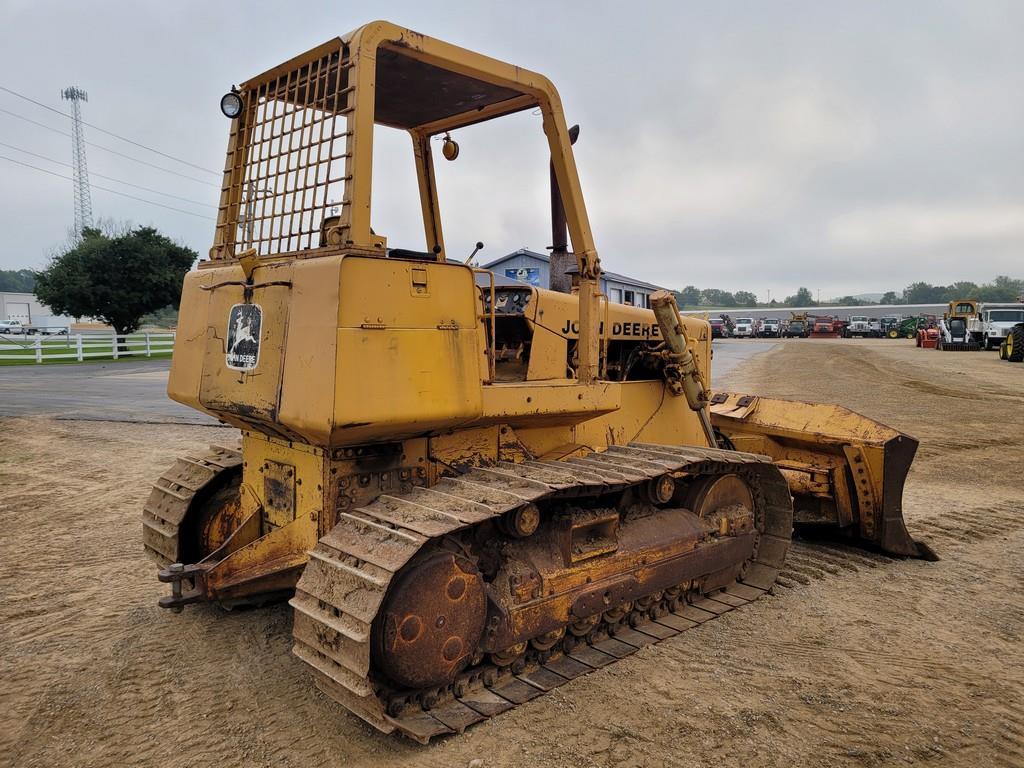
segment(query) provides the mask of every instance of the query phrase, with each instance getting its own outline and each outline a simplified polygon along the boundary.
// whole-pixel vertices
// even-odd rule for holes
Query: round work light
[[[220,102],[220,107],[223,114],[227,117],[231,119],[237,118],[241,114],[243,107],[242,99],[237,91],[233,90],[224,95]]]

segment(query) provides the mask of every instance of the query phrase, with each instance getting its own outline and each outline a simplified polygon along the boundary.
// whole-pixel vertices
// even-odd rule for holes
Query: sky
[[[677,289],[689,284],[782,298],[804,285],[824,297],[901,289],[912,282],[988,281],[999,273],[1024,278],[1024,2],[635,2],[281,2],[64,2],[0,0],[0,85],[63,112],[60,90],[72,84],[86,90],[85,121],[178,159],[170,159],[85,126],[91,183],[93,216],[154,227],[205,256],[211,244],[228,124],[217,104],[228,87],[376,17],[546,74],[558,86],[569,123],[582,126],[575,154],[597,244],[604,268]],[[477,240],[484,241],[483,262],[522,247],[543,251],[550,241],[547,151],[538,116],[528,112],[459,132],[460,158],[437,169],[448,255],[468,254]],[[15,160],[70,177],[69,119],[0,90],[0,269],[41,268],[66,240],[73,217],[72,181],[9,162]],[[423,248],[423,236],[408,138],[383,127],[375,137],[373,227],[394,247]],[[169,207],[160,207],[106,191],[115,190]]]

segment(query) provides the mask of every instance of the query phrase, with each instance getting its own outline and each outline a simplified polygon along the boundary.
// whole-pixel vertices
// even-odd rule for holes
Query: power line
[[[90,171],[90,176],[101,178],[148,192],[210,208],[216,208],[216,206],[210,204],[149,188],[119,179]],[[4,147],[50,162],[69,168],[74,168],[72,164],[61,161],[2,142],[0,142],[0,146]]]
[[[210,221],[215,220],[211,217],[142,198],[98,185],[90,184],[92,188],[110,193],[152,205]],[[66,180],[72,180],[72,177],[67,176],[5,156],[0,155],[0,160],[4,160]]]
[[[81,121],[84,125],[123,141],[180,163],[216,176],[222,175],[216,171],[211,170],[132,140],[85,121]],[[0,85],[1,90],[24,100],[68,118],[73,116],[35,100],[4,86]]]
[[[92,142],[86,141],[86,144],[101,150],[149,167],[215,188],[220,188],[217,184],[150,163],[145,161]],[[6,109],[0,108],[0,112],[67,137],[72,137],[72,134],[26,117]]]

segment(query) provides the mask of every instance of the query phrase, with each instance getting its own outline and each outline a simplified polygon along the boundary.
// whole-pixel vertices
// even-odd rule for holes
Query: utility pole
[[[90,187],[86,156],[84,136],[81,117],[80,103],[87,100],[87,92],[72,85],[61,92],[62,99],[71,102],[72,110],[74,223],[76,241],[81,238],[83,229],[93,227]]]
[[[249,247],[255,247],[253,242],[255,214],[255,207],[256,201],[269,195],[273,195],[273,190],[268,188],[257,188],[256,183],[250,181],[244,196],[245,208],[245,212],[241,215],[245,225],[246,239]]]

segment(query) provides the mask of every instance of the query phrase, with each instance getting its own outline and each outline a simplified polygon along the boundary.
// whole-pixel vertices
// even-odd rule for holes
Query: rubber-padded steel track
[[[385,733],[396,730],[424,744],[433,736],[462,731],[468,726],[509,709],[578,676],[604,666],[649,644],[683,632],[760,596],[774,584],[789,545],[792,528],[792,500],[784,478],[768,457],[716,449],[633,444],[562,461],[530,461],[475,468],[460,476],[444,479],[429,489],[416,489],[400,496],[384,495],[364,507],[340,514],[337,525],[319,540],[290,603],[295,611],[293,652],[311,667],[317,686],[338,702]],[[745,567],[738,582],[713,595],[700,598],[656,619],[534,664],[516,675],[508,673],[466,689],[429,710],[417,707],[391,717],[370,672],[370,629],[394,576],[428,542],[492,518],[530,502],[580,496],[594,496],[651,480],[668,472],[693,475],[738,470],[753,480],[760,513],[756,522],[760,534],[753,558]]]
[[[218,446],[211,446],[207,451],[178,458],[173,466],[155,482],[143,511],[143,540],[146,553],[163,567],[180,561],[179,536],[180,527],[196,495],[215,482],[223,473],[240,467],[242,460],[241,451],[235,448]]]

